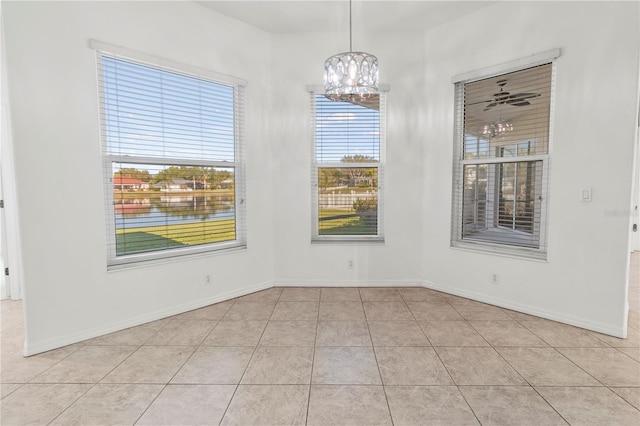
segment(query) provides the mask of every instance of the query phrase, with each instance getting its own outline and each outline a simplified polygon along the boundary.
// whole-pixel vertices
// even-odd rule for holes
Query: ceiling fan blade
[[[484,108],[484,111],[487,111],[498,105],[498,103],[496,102],[494,102],[488,105],[488,106]]]
[[[540,93],[535,93],[525,92],[521,92],[523,93],[518,93],[511,96],[514,97],[536,97],[540,96]]]
[[[538,93],[524,93],[524,92],[509,96],[509,99],[505,101],[507,104],[515,106],[523,106],[530,105],[530,103],[527,99],[535,98],[541,95]]]
[[[465,105],[470,106],[484,103],[493,102],[495,101],[492,99],[488,100],[485,100],[472,103],[468,103]]]
[[[513,99],[515,100],[511,100],[507,101],[508,104],[514,106],[524,106],[532,104],[529,101],[520,99]]]
[[[521,99],[524,100],[541,96],[540,93],[519,93],[517,94],[516,94],[509,96],[510,99],[517,100]]]

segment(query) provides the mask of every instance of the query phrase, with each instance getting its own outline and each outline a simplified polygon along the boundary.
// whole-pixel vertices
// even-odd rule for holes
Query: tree
[[[153,178],[153,182],[156,183],[167,182],[173,179],[180,178],[182,177],[180,167],[176,166],[171,166],[162,170],[156,174]]]
[[[342,174],[340,170],[335,168],[318,168],[318,184],[321,189],[340,186]]]
[[[174,179],[184,179],[189,181],[193,181],[197,184],[199,188],[208,189],[216,189],[223,181],[233,178],[233,174],[227,170],[218,170],[213,167],[189,166],[171,166],[157,173],[153,178],[154,183],[168,182]]]
[[[131,178],[138,179],[144,182],[147,182],[151,181],[151,176],[148,170],[142,170],[134,168],[122,168],[113,174],[115,178]]]
[[[350,168],[341,168],[343,180],[347,182],[348,185],[355,185],[358,180],[362,181],[357,186],[374,186],[377,184],[376,179],[376,168]],[[345,155],[340,161],[344,163],[377,163],[378,161],[373,156],[355,154],[357,155]]]
[[[355,154],[357,155],[345,155],[341,160],[341,162],[346,163],[376,163],[379,161],[378,160],[371,156],[365,155]]]

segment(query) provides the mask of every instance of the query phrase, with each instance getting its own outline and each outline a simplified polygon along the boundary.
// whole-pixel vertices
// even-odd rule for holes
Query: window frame
[[[91,39],[90,46],[96,52],[98,103],[98,109],[100,120],[100,134],[105,208],[107,269],[111,270],[163,261],[174,260],[187,256],[203,255],[233,251],[246,248],[247,244],[246,225],[246,198],[244,144],[244,89],[246,81],[184,64],[96,41]],[[107,146],[105,113],[101,99],[104,99],[104,86],[101,81],[102,77],[102,61],[104,57],[121,60],[167,72],[232,87],[233,91],[234,131],[234,161],[215,161],[200,159],[185,159],[170,157],[120,155],[110,154]],[[235,239],[218,242],[162,249],[121,255],[117,255],[115,213],[114,204],[113,167],[115,163],[125,164],[138,164],[164,166],[192,166],[201,167],[232,168],[234,172]]]
[[[548,225],[551,166],[551,156],[553,144],[553,131],[557,58],[561,55],[559,48],[548,51],[499,65],[454,76],[451,81],[455,84],[454,121],[453,177],[452,181],[451,230],[450,246],[454,248],[535,260],[546,261],[548,249],[547,232]],[[465,129],[464,102],[465,84],[535,67],[543,64],[551,64],[551,78],[548,132],[548,149],[546,154],[540,154],[506,157],[494,157],[471,159],[464,159]],[[541,180],[539,224],[540,224],[538,248],[526,247],[505,243],[471,240],[463,237],[464,197],[464,166],[477,165],[485,165],[492,166],[500,164],[537,162],[542,162],[542,176]],[[499,178],[495,175],[493,185],[497,184]],[[493,198],[497,199],[497,193]]]
[[[386,94],[389,89],[388,85],[379,85],[379,162],[355,163],[337,162],[325,163],[317,161],[316,104],[316,95],[322,95],[325,88],[318,86],[306,86],[310,96],[310,107],[311,171],[311,243],[315,244],[332,243],[384,243],[384,183],[386,160]],[[319,170],[324,168],[330,169],[335,168],[375,168],[377,172],[377,235],[322,235],[319,231],[319,185],[318,180]]]

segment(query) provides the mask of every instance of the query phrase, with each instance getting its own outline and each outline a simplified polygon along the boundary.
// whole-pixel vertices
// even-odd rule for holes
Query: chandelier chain
[[[335,100],[352,99],[356,97],[363,99],[378,93],[378,61],[375,56],[364,52],[354,52],[352,42],[353,38],[352,23],[352,0],[349,0],[349,52],[344,52],[332,56],[325,61],[324,72],[325,94],[329,99]]]
[[[349,0],[349,32],[350,44],[349,51],[351,52],[353,51],[352,44],[352,0]]]

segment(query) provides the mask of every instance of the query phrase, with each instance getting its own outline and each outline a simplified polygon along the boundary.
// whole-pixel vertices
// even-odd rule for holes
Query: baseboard
[[[287,279],[283,280],[278,280],[274,281],[274,286],[277,287],[419,287],[423,286],[422,281],[418,279],[388,280],[311,280],[305,279],[301,280],[295,279]]]
[[[27,336],[25,335],[24,356],[30,356],[84,341],[90,339],[126,329],[186,312],[262,290],[274,287],[274,281],[267,281],[262,283],[255,285],[213,296],[155,311],[116,322],[104,327],[95,328],[50,339],[39,342],[29,344]]]
[[[251,286],[210,297],[133,317],[103,327],[95,328],[39,342],[28,344],[28,339],[25,339],[24,356],[30,356],[122,330],[193,310],[273,287],[422,287],[520,312],[620,338],[626,338],[626,330],[582,318],[561,314],[536,307],[517,303],[499,298],[488,297],[483,294],[441,285],[433,282],[415,279],[391,280],[308,280],[286,279],[285,280],[267,281]]]
[[[626,330],[622,328],[611,327],[610,325],[592,321],[588,319],[562,314],[537,307],[518,303],[498,298],[493,298],[482,294],[440,285],[430,281],[422,281],[423,287],[453,295],[462,297],[500,307],[542,318],[551,320],[608,335],[620,338],[626,338]]]

